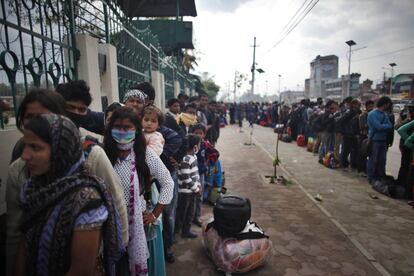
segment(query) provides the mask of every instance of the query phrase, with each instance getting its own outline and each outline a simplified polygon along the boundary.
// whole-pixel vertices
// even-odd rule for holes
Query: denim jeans
[[[174,171],[170,173],[174,183],[173,197],[169,205],[165,206],[164,210],[163,211],[163,234],[165,249],[166,249],[172,246],[175,241],[174,239],[174,235],[177,205],[178,199],[178,182],[177,173]]]
[[[381,179],[385,174],[386,159],[387,151],[388,147],[385,141],[372,141],[371,153],[370,154],[367,165],[368,179],[370,181]]]

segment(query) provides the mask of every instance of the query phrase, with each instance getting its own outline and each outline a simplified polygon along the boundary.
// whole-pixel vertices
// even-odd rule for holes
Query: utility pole
[[[349,46],[348,61],[348,85],[345,97],[348,97],[350,94],[351,74],[350,76],[351,63],[352,47],[356,45],[356,42],[352,40],[351,40],[344,42]]]
[[[279,74],[278,76],[279,80],[278,86],[279,96],[279,104],[281,101],[281,95],[280,84],[282,75]]]
[[[253,48],[253,63],[251,69],[252,74],[251,87],[251,94],[254,94],[254,90],[255,74],[256,66],[255,57],[255,53],[256,47],[259,47],[256,44],[256,37],[254,37],[254,45],[252,46]]]
[[[393,63],[388,64],[391,66],[391,71],[390,86],[390,98],[392,95],[392,83],[394,75],[394,66],[398,65],[397,64],[393,62]]]

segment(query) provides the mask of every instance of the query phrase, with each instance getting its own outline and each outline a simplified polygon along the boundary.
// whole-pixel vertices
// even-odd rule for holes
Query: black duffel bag
[[[230,237],[242,231],[245,227],[251,216],[251,205],[249,199],[233,195],[224,195],[217,200],[216,204],[213,209],[214,217],[213,226],[221,237]]]

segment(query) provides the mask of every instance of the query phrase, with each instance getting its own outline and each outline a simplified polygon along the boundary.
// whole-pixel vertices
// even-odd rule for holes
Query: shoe
[[[182,233],[181,237],[184,238],[189,238],[193,239],[198,237],[198,235],[190,231],[186,233]]]
[[[202,223],[201,220],[197,219],[193,221],[193,225],[194,224],[199,227],[202,227]]]
[[[323,166],[323,160],[320,160],[318,161],[320,165],[321,163]]]
[[[168,252],[170,253],[166,253],[165,258],[168,263],[174,263],[175,261],[175,257],[173,252]]]
[[[367,176],[367,174],[363,172],[359,172],[359,176],[362,177],[366,178]]]

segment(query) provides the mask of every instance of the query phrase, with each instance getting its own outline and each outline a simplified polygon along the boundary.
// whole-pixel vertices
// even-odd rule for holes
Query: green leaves
[[[278,158],[274,158],[273,161],[273,166],[279,166],[281,164],[281,160]]]

